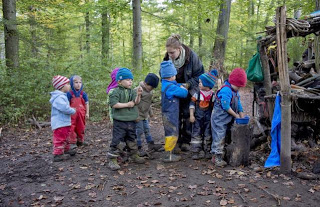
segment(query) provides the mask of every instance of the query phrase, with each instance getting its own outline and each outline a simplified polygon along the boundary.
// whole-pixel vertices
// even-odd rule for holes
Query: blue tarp
[[[281,97],[279,93],[276,95],[275,106],[273,116],[271,127],[271,135],[272,139],[271,144],[271,150],[270,154],[265,163],[264,167],[269,168],[267,167],[271,167],[280,166],[280,160],[281,140],[281,104],[280,106],[281,101]]]

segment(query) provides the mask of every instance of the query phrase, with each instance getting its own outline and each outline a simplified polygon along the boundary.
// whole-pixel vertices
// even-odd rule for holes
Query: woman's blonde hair
[[[180,41],[181,37],[179,34],[173,34],[167,39],[166,46],[166,47],[179,48],[183,45],[182,44]]]

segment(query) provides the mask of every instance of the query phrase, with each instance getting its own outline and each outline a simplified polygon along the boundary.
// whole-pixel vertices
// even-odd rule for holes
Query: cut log
[[[231,129],[231,144],[227,146],[226,150],[227,152],[226,157],[228,162],[231,166],[236,167],[243,165],[244,166],[248,166],[249,164],[249,159],[250,147],[252,135],[252,131],[250,125],[244,125],[234,124]]]

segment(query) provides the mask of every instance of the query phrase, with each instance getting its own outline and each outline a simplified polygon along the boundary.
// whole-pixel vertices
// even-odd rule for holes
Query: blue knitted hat
[[[160,72],[161,78],[169,78],[176,75],[177,73],[177,71],[173,64],[171,60],[167,61],[163,61],[160,65]]]
[[[132,79],[133,81],[133,75],[131,71],[127,68],[120,68],[118,72],[117,73],[116,77],[116,81],[120,81],[126,79]]]
[[[203,74],[199,76],[199,78],[202,82],[202,85],[205,87],[209,87],[211,89],[213,88],[215,84],[218,77],[218,71],[215,69],[211,70],[210,72],[206,73]]]

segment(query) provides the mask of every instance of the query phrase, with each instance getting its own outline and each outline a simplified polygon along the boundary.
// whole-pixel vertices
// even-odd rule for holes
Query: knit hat
[[[63,76],[57,75],[58,76],[54,76],[52,80],[53,87],[58,90],[61,90],[59,89],[63,88],[64,85],[70,82],[68,78]]]
[[[231,73],[229,76],[229,83],[238,87],[245,87],[247,82],[247,78],[245,70],[241,68],[235,68]]]
[[[117,72],[119,71],[119,68],[115,68],[111,73],[110,75],[111,79],[111,81],[106,90],[107,95],[108,94],[110,90],[117,87],[118,85],[116,79]]]
[[[218,74],[218,71],[215,69],[211,70],[210,72],[206,73],[203,74],[199,76],[199,78],[202,82],[202,85],[205,87],[209,87],[211,89],[213,88],[216,82]]]
[[[149,73],[146,77],[144,81],[145,81],[145,83],[153,87],[153,88],[157,88],[159,81],[159,79],[157,75],[153,73]]]
[[[130,69],[126,68],[120,68],[118,72],[117,73],[116,77],[116,81],[118,81],[126,79],[132,79],[133,81],[133,75]]]
[[[177,71],[173,64],[171,60],[167,61],[163,61],[160,65],[160,72],[161,78],[169,78],[176,75],[177,73]]]

